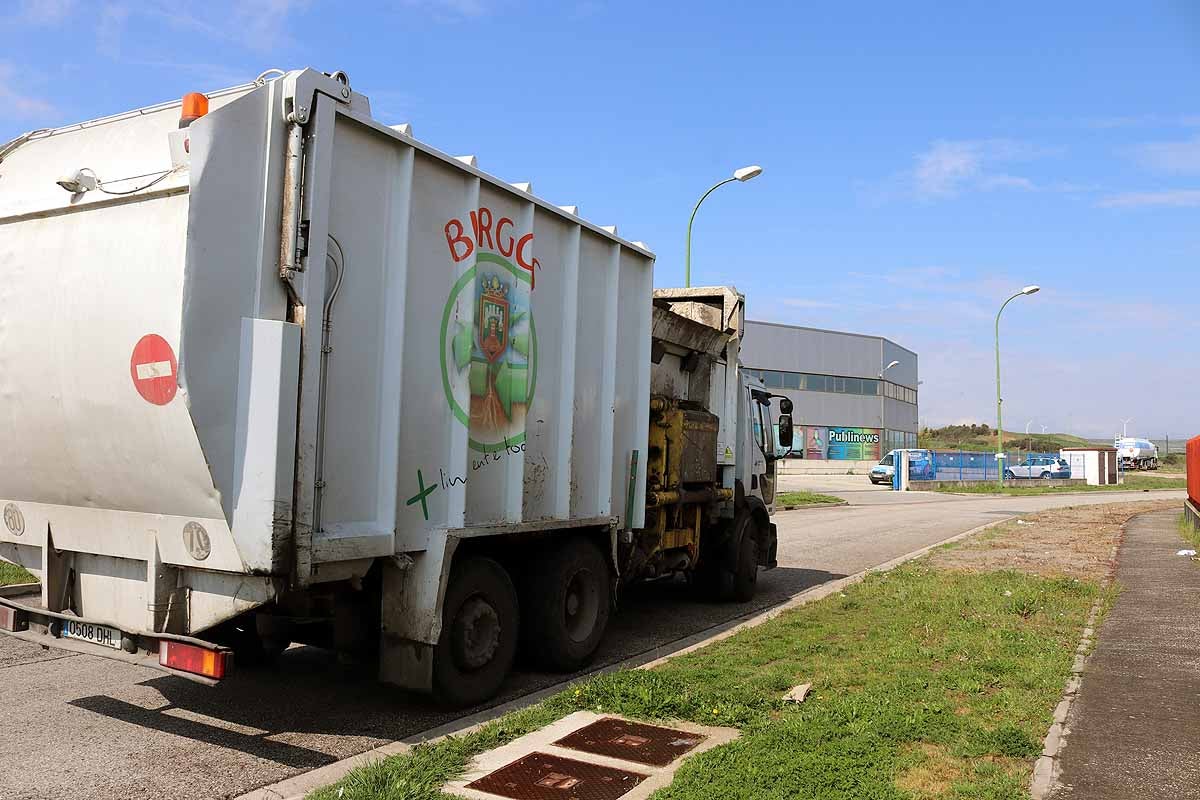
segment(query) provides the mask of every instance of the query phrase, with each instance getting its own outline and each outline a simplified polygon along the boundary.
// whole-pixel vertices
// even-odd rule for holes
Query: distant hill
[[[925,428],[919,432],[918,447],[939,450],[957,450],[987,452],[994,451],[996,447],[996,430],[985,424],[956,425],[933,429]],[[1032,433],[1026,436],[1025,432],[1004,430],[1005,449],[1027,449],[1037,452],[1055,452],[1063,448],[1089,446],[1089,441],[1080,437],[1059,433]]]

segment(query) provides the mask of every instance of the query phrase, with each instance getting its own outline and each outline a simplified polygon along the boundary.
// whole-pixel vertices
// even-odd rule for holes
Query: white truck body
[[[360,580],[380,561],[386,603],[380,624],[385,647],[380,659],[383,677],[423,689],[430,683],[427,648],[438,641],[446,581],[456,546],[477,536],[590,527],[616,534],[645,524],[648,414],[654,256],[644,247],[535,196],[528,184],[509,184],[479,170],[473,157],[450,157],[413,138],[407,126],[385,127],[343,77],[304,70],[210,96],[210,112],[182,130],[178,102],[33,135],[0,160],[0,437],[5,465],[0,474],[0,555],[37,575],[46,620],[76,615],[129,634],[131,659],[139,637],[192,637],[253,607],[323,584]],[[739,406],[735,347],[712,377],[721,429],[717,455],[724,486],[734,486]],[[86,167],[101,188],[73,195],[55,182]]]
[[[1122,468],[1129,469],[1158,469],[1158,448],[1150,441],[1133,437],[1117,438],[1114,443]]]

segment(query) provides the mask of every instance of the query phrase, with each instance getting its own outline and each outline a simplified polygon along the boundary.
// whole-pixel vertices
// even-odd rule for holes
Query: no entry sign
[[[158,334],[149,334],[142,337],[133,349],[130,361],[130,373],[134,387],[145,400],[156,405],[165,405],[173,399],[177,390],[177,361],[171,346]]]

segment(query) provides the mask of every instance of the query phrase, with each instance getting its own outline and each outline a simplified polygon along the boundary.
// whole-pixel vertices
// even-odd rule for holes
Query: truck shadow
[[[570,675],[540,672],[518,665],[499,696],[476,708],[453,710],[437,705],[430,698],[378,684],[370,666],[341,664],[334,653],[311,647],[292,647],[270,669],[240,670],[217,687],[206,687],[172,676],[153,677],[137,685],[154,689],[164,702],[150,706],[104,694],[73,699],[71,705],[112,719],[264,759],[297,770],[312,769],[392,741],[403,740],[427,730],[618,665],[633,666],[685,647],[701,638],[733,627],[760,611],[843,575],[817,570],[780,567],[760,574],[758,593],[751,602],[722,604],[697,601],[684,581],[664,581],[642,584],[627,592],[596,657],[587,670]]]

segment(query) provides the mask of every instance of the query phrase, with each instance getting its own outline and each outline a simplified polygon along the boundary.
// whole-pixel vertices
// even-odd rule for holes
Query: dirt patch
[[[948,794],[955,783],[963,777],[962,763],[948,754],[945,747],[928,743],[920,743],[906,749],[905,755],[915,759],[916,763],[904,770],[895,780],[897,788],[912,793],[921,798],[936,797]]]
[[[929,556],[929,563],[935,567],[974,572],[1014,569],[1047,577],[1067,576],[1082,579],[1102,580],[1111,568],[1112,548],[1117,541],[1122,527],[1132,516],[1145,512],[1178,508],[1178,500],[1160,500],[1071,507],[1027,515],[949,548],[936,551]]]

